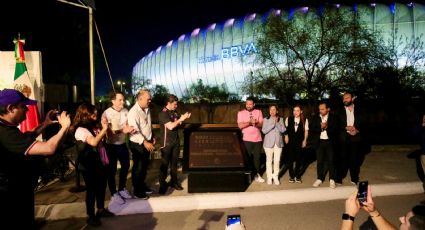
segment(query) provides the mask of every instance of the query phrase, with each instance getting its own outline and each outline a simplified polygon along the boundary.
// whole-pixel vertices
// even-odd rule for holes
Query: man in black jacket
[[[348,170],[350,171],[351,181],[352,184],[357,185],[359,180],[360,168],[363,162],[365,154],[369,152],[370,148],[367,146],[366,135],[367,134],[366,127],[366,118],[360,107],[356,106],[355,107],[353,94],[349,92],[345,92],[343,95],[343,101],[344,107],[338,112],[339,120],[339,126],[340,130],[339,134],[340,146],[340,156],[338,157],[337,168],[337,179],[335,183],[342,184],[342,180],[346,177]]]
[[[334,115],[330,113],[330,108],[326,102],[319,102],[319,114],[313,117],[310,125],[311,139],[312,143],[311,143],[316,150],[317,164],[317,180],[314,182],[313,187],[317,187],[321,185],[325,178],[328,170],[329,172],[330,187],[334,189],[336,186],[335,181],[334,150],[335,143],[337,140],[338,122]]]

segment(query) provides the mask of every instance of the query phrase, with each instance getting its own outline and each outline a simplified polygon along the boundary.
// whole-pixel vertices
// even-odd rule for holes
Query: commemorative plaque
[[[245,167],[244,159],[242,153],[242,148],[237,132],[227,131],[195,131],[190,133],[189,146],[190,152],[188,166],[190,169],[205,168],[236,168]]]
[[[183,169],[188,175],[188,193],[201,192],[244,192],[251,182],[250,171],[246,162],[246,151],[242,141],[242,135],[239,129],[235,128],[199,128],[193,127],[185,130],[184,147],[184,160]]]

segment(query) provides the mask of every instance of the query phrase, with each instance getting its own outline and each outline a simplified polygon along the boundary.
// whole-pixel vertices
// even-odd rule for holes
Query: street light
[[[123,92],[122,89],[123,85],[127,84],[123,81],[117,81],[117,83],[120,87],[120,91]]]
[[[93,43],[93,10],[94,2],[88,1],[89,4],[85,5],[66,1],[67,0],[57,0],[57,1],[75,6],[87,9],[89,10],[89,43],[90,63],[90,84],[91,98],[91,102],[94,106],[95,102],[95,88],[94,81],[95,83],[94,66]]]

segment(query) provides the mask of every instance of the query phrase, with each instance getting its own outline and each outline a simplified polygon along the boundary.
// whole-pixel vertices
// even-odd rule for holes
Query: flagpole
[[[93,44],[93,8],[89,6],[79,4],[71,2],[69,2],[65,0],[57,0],[57,1],[75,6],[87,9],[89,10],[89,45],[90,65],[90,82],[91,100],[91,104],[95,105],[95,86],[94,81],[95,83],[94,63]]]
[[[94,65],[94,61],[93,42],[93,9],[90,7],[88,7],[89,11],[89,39],[90,59],[90,74],[91,94],[91,104],[94,105],[95,105],[95,80]]]

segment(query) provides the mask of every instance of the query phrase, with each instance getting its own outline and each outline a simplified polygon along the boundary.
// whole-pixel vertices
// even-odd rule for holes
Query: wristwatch
[[[354,221],[355,217],[348,215],[350,214],[344,213],[342,215],[342,220],[349,220]]]

